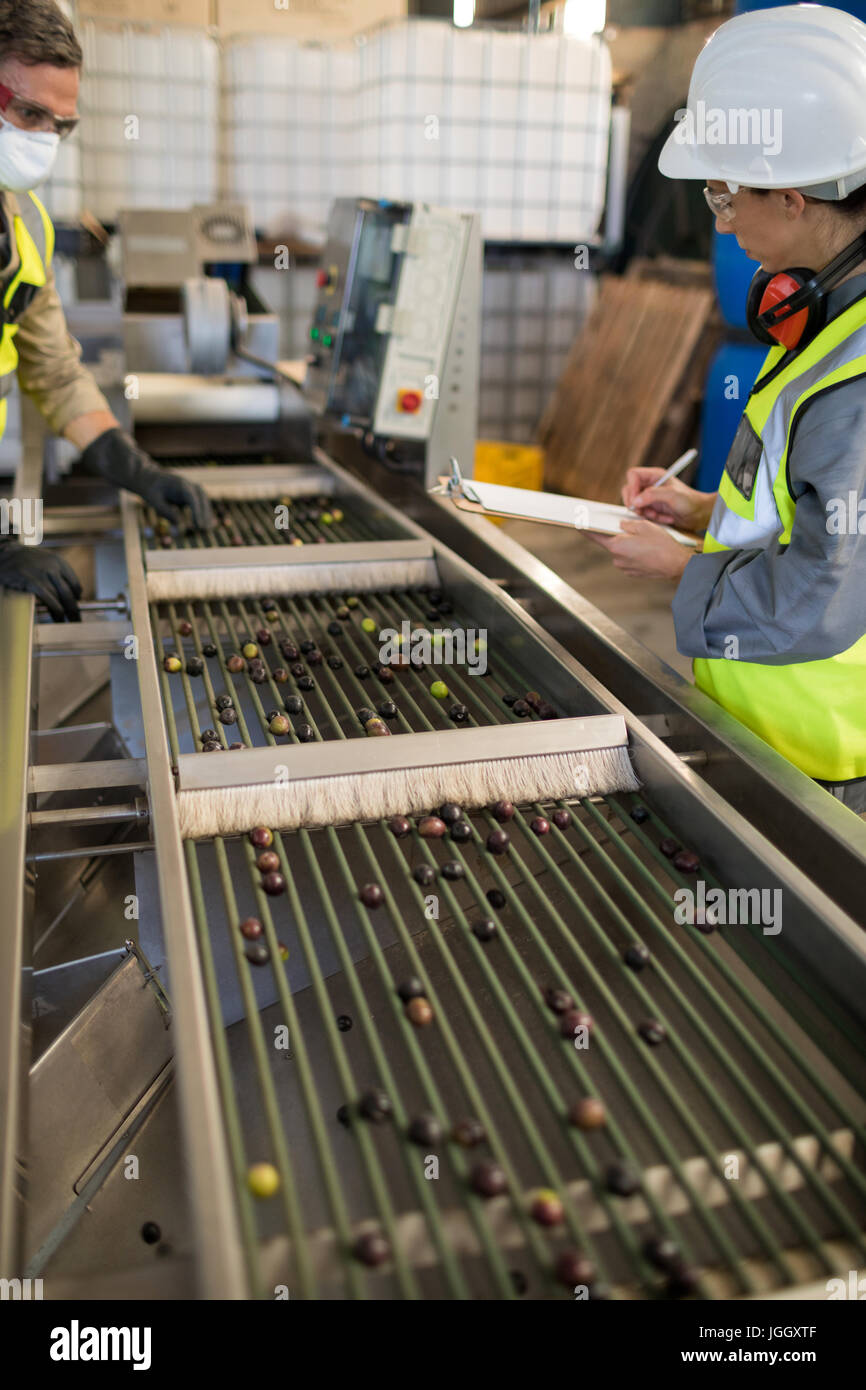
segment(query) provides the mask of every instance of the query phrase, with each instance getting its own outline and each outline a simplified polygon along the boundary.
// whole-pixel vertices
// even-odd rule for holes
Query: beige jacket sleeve
[[[17,371],[20,387],[32,400],[55,433],[62,434],[69,422],[83,414],[111,409],[89,370],[81,363],[81,347],[69,333],[59,295],[56,288],[53,269],[49,268],[46,283],[38,290],[21,319],[14,339],[19,359]]]

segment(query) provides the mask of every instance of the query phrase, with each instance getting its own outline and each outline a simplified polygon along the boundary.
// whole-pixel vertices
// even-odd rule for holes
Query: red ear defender
[[[786,272],[781,272],[772,276],[763,290],[758,307],[758,314],[765,316],[764,325],[770,337],[788,350],[795,348],[799,343],[807,324],[809,317],[808,307],[774,325],[772,311],[802,287],[803,281]]]

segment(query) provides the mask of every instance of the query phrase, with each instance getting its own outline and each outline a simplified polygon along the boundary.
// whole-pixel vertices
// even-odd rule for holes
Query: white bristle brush
[[[315,465],[299,464],[282,465],[224,466],[181,466],[168,470],[188,481],[201,486],[213,501],[271,500],[276,504],[283,498],[301,499],[319,496],[333,496],[337,490],[337,480],[333,474]]]
[[[242,598],[266,594],[273,596],[389,590],[439,584],[439,577],[430,542],[423,540],[333,543],[326,546],[245,546],[228,548],[146,552],[145,558],[148,600],[155,601],[185,601]]]
[[[218,758],[197,753],[181,755],[178,761],[178,814],[182,837],[192,839],[244,833],[257,825],[286,830],[372,821],[398,814],[421,814],[449,800],[471,810],[505,799],[519,804],[636,790],[640,786],[629,759],[626,723],[620,714],[587,717],[449,731],[251,749]]]

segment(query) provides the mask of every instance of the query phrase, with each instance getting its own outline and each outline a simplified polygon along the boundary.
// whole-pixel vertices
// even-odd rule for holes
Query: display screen
[[[379,382],[387,344],[387,334],[375,330],[381,306],[395,304],[401,254],[391,250],[393,225],[406,219],[403,209],[391,207],[364,212],[355,244],[349,270],[348,292],[344,302],[337,358],[331,384],[329,409],[339,416],[347,415],[356,420],[369,421],[374,415]]]

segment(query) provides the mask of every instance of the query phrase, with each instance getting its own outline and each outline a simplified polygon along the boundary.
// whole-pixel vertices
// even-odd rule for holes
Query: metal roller
[[[188,359],[188,370],[195,375],[218,375],[226,372],[232,345],[232,321],[231,296],[228,285],[222,279],[210,277],[193,277],[183,281],[182,292],[185,337]]]

